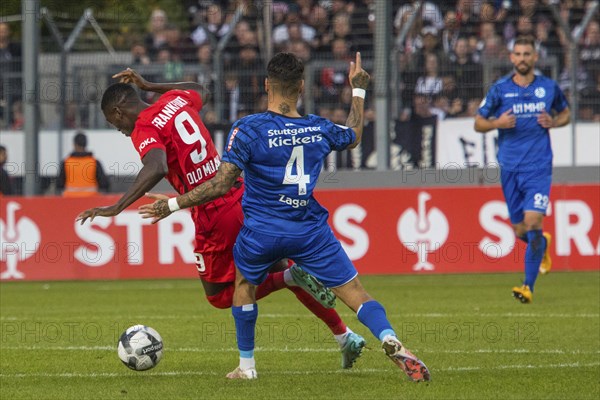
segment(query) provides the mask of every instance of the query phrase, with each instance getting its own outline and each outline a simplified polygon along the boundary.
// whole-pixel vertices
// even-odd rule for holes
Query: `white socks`
[[[255,365],[256,365],[254,357],[250,358],[244,358],[240,357],[240,362],[239,366],[242,370],[255,369]]]
[[[335,340],[337,341],[340,346],[341,347],[343,347],[345,345],[347,338],[348,334],[353,332],[348,326],[345,333],[338,335],[334,335]]]
[[[297,286],[289,269],[285,269],[283,273],[284,282],[285,282],[287,286]]]

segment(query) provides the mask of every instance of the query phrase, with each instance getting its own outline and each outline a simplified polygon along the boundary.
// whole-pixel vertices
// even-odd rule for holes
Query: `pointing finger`
[[[362,53],[358,52],[356,54],[356,66],[357,70],[358,70],[362,69],[362,65],[361,54]]]

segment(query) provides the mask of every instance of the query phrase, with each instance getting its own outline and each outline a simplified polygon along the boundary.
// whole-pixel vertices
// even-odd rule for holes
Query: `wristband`
[[[175,197],[171,198],[169,198],[168,201],[169,210],[172,212],[174,212],[180,210],[180,208],[177,202],[177,198]]]
[[[359,98],[365,99],[366,94],[366,90],[361,88],[353,88],[352,91],[352,96],[355,97],[361,97]]]

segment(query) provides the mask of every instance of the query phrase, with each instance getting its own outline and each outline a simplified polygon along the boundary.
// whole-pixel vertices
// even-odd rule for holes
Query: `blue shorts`
[[[509,212],[511,222],[516,225],[524,220],[524,212],[529,211],[538,212],[546,216],[547,209],[549,205],[549,197],[552,179],[552,167],[531,171],[518,172],[501,170],[501,180],[502,188]]]
[[[238,268],[247,281],[255,285],[262,283],[265,279],[272,264],[284,258],[290,258],[310,274],[321,281],[325,286],[330,288],[342,286],[357,276],[357,271],[327,224],[323,229],[304,238],[294,237],[273,236],[249,230],[244,225],[239,234],[233,250],[234,260]]]

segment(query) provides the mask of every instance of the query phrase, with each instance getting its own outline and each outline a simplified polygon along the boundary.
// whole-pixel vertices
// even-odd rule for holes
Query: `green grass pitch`
[[[582,273],[554,273],[539,278],[533,304],[523,305],[511,298],[510,288],[522,278],[516,274],[400,276],[365,276],[362,283],[372,295],[385,305],[389,318],[407,347],[417,354],[431,369],[431,383],[411,383],[383,354],[378,343],[345,306],[338,304],[338,310],[351,328],[366,338],[368,347],[352,370],[341,370],[338,348],[325,326],[309,314],[288,291],[280,291],[259,302],[258,336],[256,357],[259,376],[258,381],[227,381],[223,376],[237,365],[234,324],[229,310],[215,310],[204,299],[199,283],[195,281],[141,281],[1,283],[0,291],[0,399],[164,399],[178,398],[201,399],[278,399],[282,398],[363,399],[411,398],[428,399],[545,399],[600,399],[600,272]],[[116,354],[116,343],[121,332],[134,323],[153,326],[162,336],[165,346],[164,356],[157,368],[144,372],[134,372],[123,366]]]

